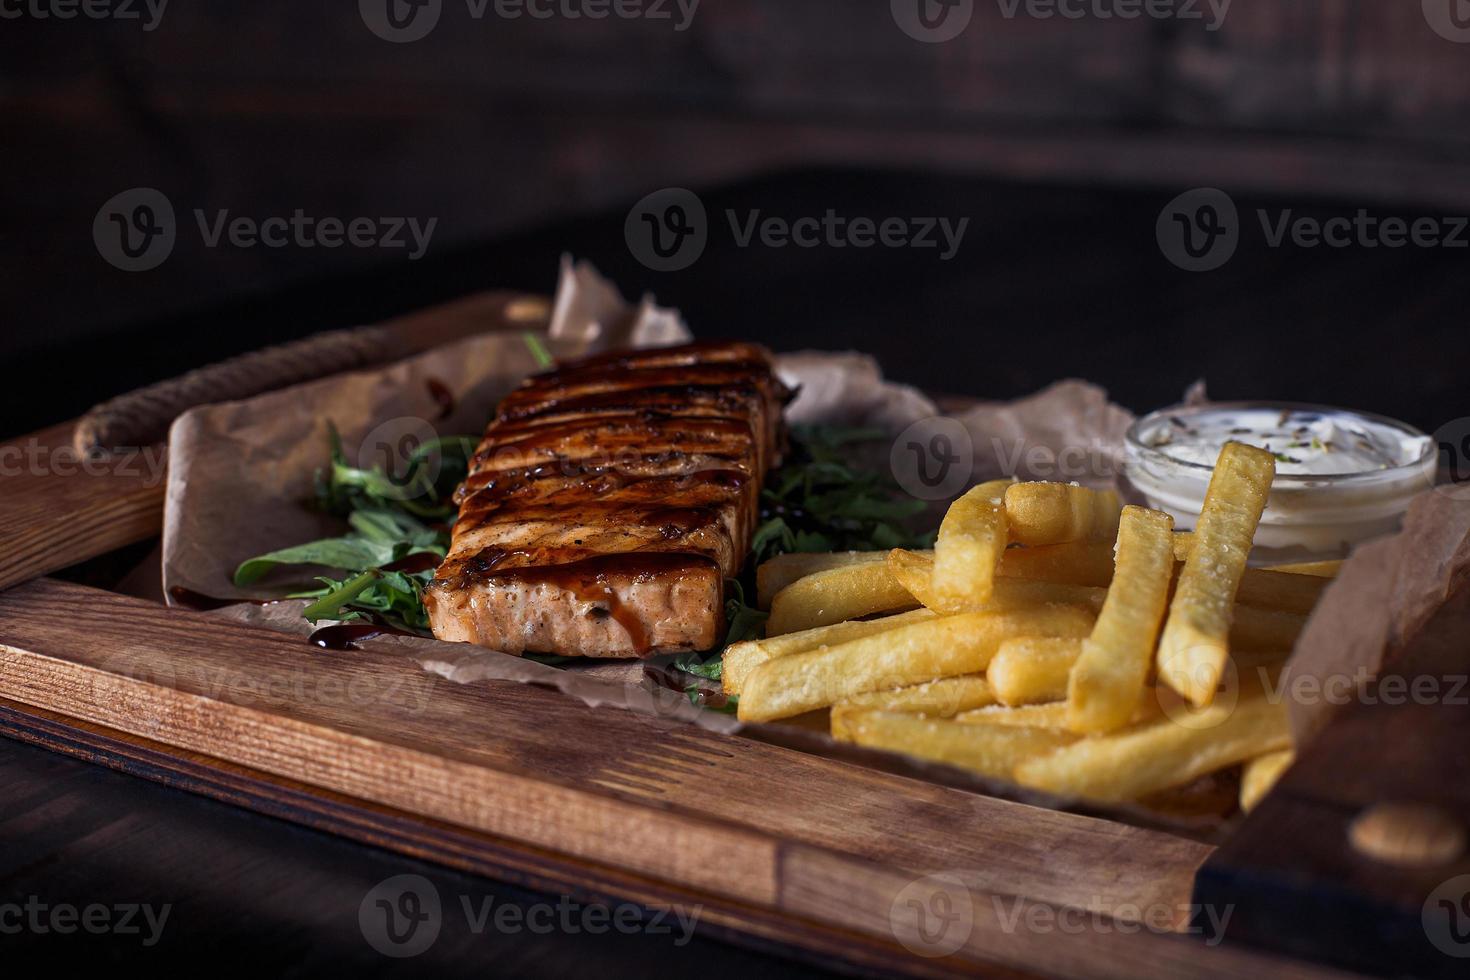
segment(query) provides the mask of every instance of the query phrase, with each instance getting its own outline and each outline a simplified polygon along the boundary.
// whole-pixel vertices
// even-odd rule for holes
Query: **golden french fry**
[[[1066,702],[1057,701],[1052,703],[1026,705],[1017,707],[997,706],[982,707],[957,714],[954,720],[961,723],[972,724],[1005,725],[1054,729],[1066,731]]]
[[[1049,603],[1064,603],[1099,610],[1105,598],[1106,589],[1022,578],[1001,578],[993,582],[990,597],[982,602],[956,602],[943,599],[933,587],[933,563],[922,553],[895,549],[889,553],[888,566],[893,577],[916,599],[927,607],[943,613],[978,612],[997,612]]]
[[[1093,735],[1127,726],[1144,694],[1174,569],[1171,516],[1157,511],[1131,505],[1124,508],[1118,532],[1116,573],[1092,634],[1083,642],[1081,655],[1071,670],[1067,698],[1067,727],[1074,732]]]
[[[991,481],[974,487],[951,505],[941,523],[935,546],[933,589],[938,601],[949,610],[985,602],[989,598],[997,569],[1007,545],[1007,526],[1003,498],[1010,481]]]
[[[876,634],[901,626],[936,618],[936,614],[925,608],[882,618],[841,623],[764,639],[738,642],[727,647],[722,658],[722,686],[724,693],[738,695],[745,679],[758,665],[774,658]]]
[[[863,552],[855,551],[829,553],[790,553],[779,555],[761,564],[756,570],[758,608],[769,609],[773,598],[779,592],[799,579],[823,571],[855,564],[883,561],[886,553],[882,551]]]
[[[1236,592],[1274,476],[1275,459],[1271,452],[1229,441],[1220,453],[1208,488],[1192,546],[1177,585],[1158,648],[1157,665],[1160,678],[1196,705],[1208,705],[1214,697],[1228,652],[1228,640]]]
[[[1269,791],[1294,760],[1294,752],[1289,749],[1282,749],[1256,757],[1247,762],[1243,768],[1240,787],[1240,806],[1243,811],[1249,812]]]
[[[1059,544],[1008,548],[1003,556],[999,570],[1000,576],[1096,587],[1106,587],[1110,584],[1114,570],[1114,551],[1112,542],[1073,541]]]
[[[853,564],[818,572],[800,579],[783,589],[774,596],[766,626],[767,635],[772,637],[838,623],[875,613],[903,610],[918,604],[888,570],[884,561]]]
[[[911,714],[883,712],[845,712],[841,737],[861,745],[893,750],[973,770],[990,777],[1008,779],[1018,764],[1069,744],[1076,737],[1068,733],[1050,729],[1000,725],[972,724],[922,718]]]
[[[1114,545],[1083,541],[1036,547],[1011,547],[1005,553],[999,570],[1000,576],[1030,579],[1083,586],[1106,587],[1110,585],[1114,570]],[[1271,569],[1247,568],[1242,575],[1236,598],[1237,604],[1284,611],[1305,615],[1312,611],[1326,586],[1327,573],[1318,578],[1303,574],[1288,574],[1278,567]],[[1177,539],[1191,537],[1190,532],[1175,532],[1174,548],[1177,572],[1188,552],[1187,545],[1181,546]]]
[[[987,679],[998,701],[1011,706],[1062,700],[1066,697],[1069,674],[1082,649],[1082,640],[1027,636],[1008,639],[1001,644],[987,669]]]
[[[1191,531],[1176,531],[1174,535],[1174,550],[1176,561],[1183,563],[1187,560],[1194,544],[1195,538],[1195,533]]]
[[[1343,563],[1340,559],[1323,561],[1287,564],[1272,566],[1271,571],[1330,579],[1335,578],[1338,574]]]
[[[1051,702],[1011,707],[1000,705],[986,706],[956,714],[955,720],[962,723],[979,724],[1017,725],[1056,729],[1069,732],[1067,721],[1068,704],[1064,701]],[[1131,726],[1155,720],[1164,714],[1165,710],[1160,700],[1153,698],[1142,698],[1128,722]]]
[[[1024,760],[1016,766],[1015,779],[1024,785],[1062,795],[1117,802],[1135,800],[1188,782],[1253,757],[1290,746],[1291,738],[1284,704],[1256,693],[1231,706],[1221,703],[1191,711],[1186,719],[1171,717],[1107,735],[1084,738],[1044,756]]]
[[[984,675],[976,674],[940,678],[927,683],[890,690],[857,695],[833,705],[833,711],[850,710],[874,710],[921,714],[925,716],[947,718],[962,712],[994,704],[995,698]]]
[[[1001,613],[970,613],[907,625],[873,635],[765,661],[744,679],[737,714],[742,721],[769,721],[828,706],[859,694],[925,683],[943,677],[976,673],[985,670],[1001,640],[1015,633],[1083,637],[1090,630],[1093,617],[1085,611],[1064,605]]]
[[[1004,503],[1010,541],[1028,545],[1045,545],[1086,540],[1110,542],[1116,537],[1121,504],[1117,493],[1110,490],[1098,491],[1067,483],[1032,482],[1012,484],[1005,492]]]

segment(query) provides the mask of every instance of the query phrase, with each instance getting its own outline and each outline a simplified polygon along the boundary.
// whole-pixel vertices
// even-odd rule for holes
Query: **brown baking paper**
[[[239,561],[270,550],[341,532],[338,524],[301,506],[326,455],[328,420],[339,430],[350,458],[385,432],[479,433],[498,399],[537,367],[520,335],[500,334],[473,338],[380,369],[343,374],[245,400],[193,409],[174,424],[170,441],[170,472],[163,547],[164,586],[223,599],[272,598],[280,588],[237,589],[230,578]],[[1113,486],[1119,477],[1124,433],[1134,417],[1088,382],[1066,379],[1019,401],[970,403],[948,416],[915,388],[886,381],[873,358],[856,352],[804,352],[779,356],[776,370],[800,392],[787,411],[792,424],[867,425],[893,434],[894,461],[909,441],[930,439],[939,424],[953,437],[964,486],[1002,476]],[[688,677],[669,673],[667,656],[650,661],[588,662],[561,668],[463,644],[391,636],[362,641],[368,647],[402,653],[437,675],[458,683],[497,680],[546,685],[592,705],[616,707],[725,733],[734,732],[1003,798],[1112,816],[1206,838],[1219,833],[1219,820],[1062,801],[947,766],[838,743],[822,732],[781,725],[742,725],[730,716],[695,706],[679,688]],[[1383,654],[1432,612],[1470,560],[1470,506],[1432,492],[1417,502],[1401,536],[1361,548],[1327,592],[1302,641],[1291,670],[1319,673],[1378,666]],[[564,263],[549,334],[557,355],[568,356],[621,345],[654,346],[677,342],[689,336],[676,314],[645,301],[633,307],[589,267]],[[309,629],[298,602],[229,606],[219,614],[304,635]],[[1293,722],[1303,738],[1320,722],[1315,713],[1292,704]],[[443,390],[453,393],[452,409],[444,412]],[[1197,385],[1191,401],[1205,397]]]

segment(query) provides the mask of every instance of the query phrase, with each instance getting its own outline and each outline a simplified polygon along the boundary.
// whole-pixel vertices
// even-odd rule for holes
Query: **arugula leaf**
[[[409,555],[424,553],[444,557],[450,544],[447,521],[453,517],[452,489],[463,477],[478,440],[470,436],[446,436],[425,442],[406,460],[404,480],[389,477],[381,468],[363,469],[348,464],[336,428],[329,427],[329,465],[317,473],[315,506],[347,521],[348,534],[279,550],[247,560],[235,570],[236,585],[251,585],[279,566],[318,566],[348,573],[346,578],[317,577],[320,587],[293,593],[290,597],[313,599],[302,613],[308,620],[373,618],[389,625],[429,634],[427,614],[422,601],[423,590],[432,577],[432,569],[405,571],[389,567]]]

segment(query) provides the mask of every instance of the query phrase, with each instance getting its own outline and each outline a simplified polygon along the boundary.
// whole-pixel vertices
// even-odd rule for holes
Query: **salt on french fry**
[[[776,594],[799,579],[820,572],[855,564],[884,561],[885,551],[847,551],[831,553],[789,553],[776,556],[761,564],[756,570],[757,602],[759,609],[769,609],[773,598]]]
[[[1090,629],[1094,618],[1086,611],[1067,606],[1054,606],[1003,613],[969,613],[908,625],[877,634],[769,660],[755,668],[743,681],[737,715],[743,721],[769,721],[828,706],[859,694],[923,683],[943,677],[983,672],[1005,636],[1020,634],[1084,636]]]
[[[1014,483],[1005,492],[1004,504],[1010,541],[1028,545],[1047,545],[1086,540],[1110,542],[1115,538],[1122,504],[1116,492],[1109,490],[1100,491],[1070,484],[1046,482]]]
[[[1025,636],[1007,639],[999,647],[987,670],[987,679],[998,702],[1012,706],[1061,700],[1066,697],[1069,674],[1082,649],[1082,640],[1076,639]]]
[[[941,523],[935,545],[933,590],[944,611],[955,611],[980,604],[989,599],[997,569],[1007,545],[1007,526],[1003,498],[1011,480],[986,482],[974,487],[949,507]]]
[[[1131,505],[1123,510],[1118,532],[1116,572],[1096,624],[1071,671],[1066,702],[1066,726],[1079,734],[1097,734],[1127,726],[1144,694],[1174,570],[1171,517],[1159,511]]]
[[[1249,813],[1270,790],[1294,760],[1294,752],[1289,749],[1282,749],[1261,755],[1247,762],[1242,770],[1240,789],[1240,807],[1244,811]]]
[[[1229,441],[1217,459],[1189,554],[1179,579],[1159,644],[1157,662],[1159,678],[1199,707],[1213,700],[1228,654],[1230,628],[1236,593],[1274,477],[1275,457],[1268,451]]]
[[[1044,756],[1025,760],[1018,764],[1013,777],[1021,784],[1056,794],[1113,802],[1131,801],[1189,783],[1198,777],[1291,745],[1285,704],[1257,692],[1240,698],[1233,706],[1222,702],[1192,711],[1184,724],[1174,716],[1107,735],[1084,738]]]
[[[1000,725],[972,724],[924,718],[910,714],[886,712],[850,712],[843,718],[842,737],[857,744],[896,751],[969,769],[993,778],[1009,778],[1016,767],[1028,760],[1068,745],[1076,736],[1053,729]]]
[[[886,562],[863,562],[820,571],[797,580],[774,596],[766,626],[767,636],[775,636],[830,625],[876,613],[905,610],[919,604],[887,568]]]
[[[985,677],[979,674],[940,678],[923,684],[857,695],[833,705],[833,711],[846,710],[877,710],[921,714],[931,717],[949,718],[965,711],[982,708],[995,703],[995,698]]]
[[[1067,730],[1065,702],[1058,701],[1049,703],[1010,707],[1002,705],[983,707],[957,714],[954,719],[959,723],[1022,726]]]
[[[926,608],[881,618],[848,622],[757,640],[741,641],[726,647],[722,660],[722,688],[724,693],[738,695],[745,679],[758,665],[771,659],[880,633],[896,627],[934,619],[937,615]]]

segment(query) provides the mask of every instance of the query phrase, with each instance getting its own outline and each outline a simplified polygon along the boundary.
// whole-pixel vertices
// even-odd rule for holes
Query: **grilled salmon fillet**
[[[757,522],[761,481],[783,446],[782,409],[791,394],[773,373],[770,353],[756,344],[705,344],[612,353],[562,365],[557,370],[532,377],[500,403],[457,494],[459,509],[449,553],[424,594],[432,629],[439,639],[474,643],[512,653],[537,652],[594,657],[630,657],[713,648],[723,631],[723,581],[739,572]]]

